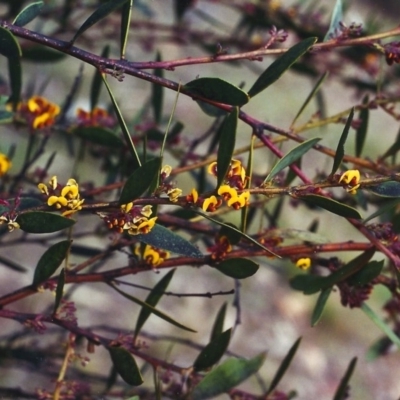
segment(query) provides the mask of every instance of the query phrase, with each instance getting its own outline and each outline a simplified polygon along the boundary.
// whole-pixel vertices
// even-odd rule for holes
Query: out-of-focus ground
[[[333,293],[321,322],[316,327],[310,328],[310,319],[316,296],[305,296],[290,289],[287,278],[299,272],[289,260],[271,260],[259,258],[260,269],[255,276],[241,282],[241,324],[236,328],[229,351],[248,358],[267,350],[268,356],[259,376],[268,383],[288,350],[298,337],[304,337],[291,367],[279,386],[279,390],[297,389],[299,400],[331,400],[351,359],[358,356],[358,363],[351,381],[351,399],[392,400],[400,397],[400,381],[397,376],[400,357],[397,352],[371,362],[365,360],[367,349],[383,334],[361,311],[345,309],[341,306],[338,294]],[[161,301],[160,308],[174,316],[181,322],[197,330],[197,334],[185,334],[153,316],[146,324],[145,331],[162,335],[174,335],[206,345],[215,315],[223,302],[227,300],[229,307],[226,328],[233,325],[236,317],[231,297],[195,298],[179,298],[167,296]],[[134,329],[139,309],[101,283],[79,287],[71,296],[77,306],[78,323],[83,326],[104,325],[119,329]],[[244,108],[249,114],[286,129],[312,87],[310,80],[289,73]],[[53,101],[62,102],[79,70],[80,62],[72,59],[51,65],[26,65],[24,78],[25,88],[32,82],[38,87],[45,87],[43,94]],[[306,229],[316,217],[320,218],[319,232],[333,241],[364,240],[353,228],[334,215],[314,214],[301,206],[295,209],[289,207],[282,223],[285,228]],[[169,290],[173,292],[215,292],[233,289],[234,281],[205,266],[199,269],[190,267],[178,269]],[[165,77],[185,83],[199,76],[217,76],[235,84],[245,81],[247,89],[258,76],[242,62],[238,68],[221,63],[182,67],[165,72]],[[372,113],[365,153],[372,159],[383,152],[396,137],[398,125],[380,111]],[[122,84],[111,81],[124,114],[129,118],[137,114],[149,96],[151,86],[146,82],[127,76]],[[187,140],[200,135],[210,126],[212,119],[204,114],[194,102],[180,96],[174,118],[184,123]],[[388,29],[396,25],[389,21],[398,7],[397,1],[365,2],[352,3],[345,16],[345,22],[363,22],[367,15],[388,20]],[[328,115],[341,111],[360,101],[362,96],[338,84],[332,76],[323,91]],[[168,354],[168,359],[181,366],[190,366],[198,352],[185,346],[174,345],[170,353],[169,343],[165,341],[152,343],[149,339],[149,353]],[[50,384],[33,371],[21,374],[16,367],[1,376],[0,384],[31,389]],[[31,270],[44,250],[39,244],[12,247],[4,255]],[[160,42],[155,45],[165,59],[200,56],[205,51],[191,45],[183,46]],[[23,274],[1,269],[1,293],[7,293],[31,282],[33,272]],[[154,14],[148,17],[142,13],[140,17],[160,23],[172,23],[172,1],[155,0],[147,4]],[[217,4],[199,1],[197,6],[225,24],[234,25],[239,15]],[[54,141],[51,146],[58,151],[57,160],[51,172],[66,180],[72,169],[69,153],[60,147],[60,142]],[[43,310],[52,298],[47,292],[17,303],[11,307],[28,313]],[[321,135],[322,143],[335,148],[343,125],[332,125],[319,132],[311,132],[310,137]],[[21,132],[3,130],[4,143],[18,144],[15,163],[17,169],[26,141]],[[311,174],[317,168],[328,173],[332,160],[314,152],[306,162],[306,171]],[[136,31],[132,33],[127,59],[137,61],[154,59],[155,52],[145,53],[135,42]],[[105,351],[97,350],[87,368],[106,373],[112,367]],[[103,182],[96,163],[79,167],[79,181]],[[255,171],[267,172],[274,162],[267,151],[263,149],[256,152]],[[86,65],[78,105],[86,105],[93,69]],[[153,272],[125,278],[134,283],[153,286],[163,275]],[[239,124],[237,147],[248,144],[251,133],[248,127]],[[378,288],[369,303],[377,312],[387,294]],[[189,13],[185,18],[198,29],[211,29],[210,25]],[[16,322],[1,321],[2,335],[22,329]],[[112,258],[104,268],[127,265],[127,259],[124,253]],[[166,92],[164,113],[169,116],[176,93]],[[244,389],[257,393],[261,389],[254,378],[242,385]],[[115,41],[103,40],[101,32],[92,39],[100,50],[106,42],[116,47]],[[90,244],[101,249],[109,242],[107,237],[101,240],[93,237]],[[190,191],[191,181],[178,178],[178,184],[186,192]],[[329,10],[333,8],[334,0],[316,2]],[[256,65],[260,72],[272,61],[268,58]],[[354,141],[350,138],[346,148],[349,153],[353,152]],[[82,229],[86,231],[91,225],[90,217],[79,217],[88,222]],[[37,336],[36,346],[43,346],[41,336]],[[135,290],[132,294],[144,297],[145,293]],[[343,254],[344,259],[351,259],[355,254]],[[104,92],[103,105],[109,102]],[[307,110],[306,117],[310,116],[313,110]],[[146,381],[152,382],[149,373]]]

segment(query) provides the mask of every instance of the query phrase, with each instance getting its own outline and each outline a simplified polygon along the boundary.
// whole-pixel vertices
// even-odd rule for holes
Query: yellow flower
[[[360,186],[360,174],[359,170],[348,170],[342,174],[339,180],[339,184],[340,183],[342,182],[348,186],[346,189],[350,194],[355,194],[357,190]]]
[[[20,227],[20,225],[15,221],[16,217],[14,218],[8,217],[10,216],[0,216],[0,225],[4,223],[7,223],[8,231],[11,232],[15,229],[19,229]]]
[[[197,190],[194,188],[193,187],[190,194],[186,196],[186,200],[188,203],[192,203],[196,204],[198,200],[199,195],[198,194]]]
[[[179,197],[182,193],[182,190],[178,188],[174,188],[169,190],[168,190],[167,194],[171,202],[177,202]]]
[[[127,204],[122,204],[120,208],[121,208],[121,211],[124,211],[122,212],[127,213],[131,210],[133,206],[133,202],[131,202]]]
[[[54,195],[49,197],[47,203],[49,206],[53,206],[53,205],[58,209],[60,209],[62,207],[66,207],[68,203],[68,201],[65,197],[61,196],[56,196]]]
[[[12,165],[12,163],[8,157],[4,154],[0,153],[0,176],[2,176],[6,174],[11,167]]]
[[[165,179],[169,177],[172,171],[172,167],[170,165],[166,165],[162,167],[161,171],[161,175],[163,179]]]
[[[152,212],[152,206],[150,205],[146,205],[144,206],[143,206],[140,212],[142,215],[148,218],[151,216]]]
[[[212,175],[217,176],[217,162],[213,162],[210,164],[209,165],[207,169],[207,172]]]
[[[208,212],[206,211],[211,212],[215,211],[218,206],[220,202],[217,200],[216,196],[212,195],[211,197],[205,199],[202,205],[202,207],[203,211]]]
[[[143,255],[143,259],[147,262],[146,263],[151,265],[155,267],[156,266],[160,265],[163,261],[169,258],[170,254],[168,251],[165,251],[154,247],[149,245],[146,245]]]
[[[307,257],[308,258],[301,258],[297,260],[296,264],[295,264],[297,268],[304,270],[306,270],[310,268],[311,264],[311,259]]]
[[[33,129],[38,129],[46,127],[53,125],[55,121],[55,117],[60,113],[60,107],[57,105],[40,96],[32,96],[26,103],[22,103],[19,107],[19,111],[23,117],[25,117]]]
[[[232,207],[237,210],[247,205],[250,195],[251,194],[247,191],[242,192],[242,193],[231,198],[227,201],[227,205],[230,207]]]

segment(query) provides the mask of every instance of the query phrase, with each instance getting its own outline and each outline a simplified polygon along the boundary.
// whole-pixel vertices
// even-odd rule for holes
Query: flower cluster
[[[11,160],[4,154],[0,153],[0,177],[5,175],[8,171],[11,168],[12,164]]]
[[[166,194],[171,202],[176,203],[182,194],[182,190],[176,187],[173,183],[169,182],[169,177],[172,171],[172,166],[166,165],[162,167],[160,175],[160,182],[158,187],[155,193],[158,196],[164,193]]]
[[[103,109],[104,108],[95,107],[91,112],[87,112],[80,108],[78,108],[76,113],[77,117],[77,121],[79,126],[89,127],[90,126],[99,126],[105,128],[110,128],[114,127],[116,122],[113,116],[109,114],[107,110]]]
[[[56,116],[60,114],[60,107],[57,105],[40,96],[32,96],[27,102],[19,104],[18,111],[19,115],[23,118],[32,129],[40,129],[50,127],[54,125]]]
[[[232,246],[228,238],[229,237],[223,236],[225,235],[220,236],[218,235],[215,240],[215,245],[212,246],[207,249],[211,252],[211,259],[215,261],[220,261],[225,258],[226,254],[232,251]]]
[[[147,264],[153,267],[156,267],[163,263],[164,261],[170,257],[170,253],[168,251],[154,247],[150,245],[146,245],[143,251],[141,248],[140,243],[139,245],[135,247],[135,253],[136,255],[141,257],[146,263]]]
[[[0,217],[0,225],[5,224],[7,224],[8,230],[10,232],[11,232],[15,229],[19,229],[20,227],[19,223],[15,221],[17,220],[18,215],[17,211],[16,211],[20,204],[20,197],[19,195],[14,199],[14,203],[13,207],[7,200],[0,199],[0,205],[5,207],[8,208],[8,211],[3,212]]]
[[[150,218],[152,211],[152,205],[138,206],[134,206],[132,202],[121,205],[120,209],[114,212],[105,214],[106,213],[97,213],[104,221],[109,229],[121,233],[126,232],[131,235],[145,234],[149,233],[154,226],[157,219],[157,217]]]
[[[352,194],[356,194],[357,189],[360,187],[360,172],[357,170],[348,170],[342,174],[339,180],[339,183],[343,183],[347,186],[346,189],[348,193]]]
[[[61,210],[63,216],[69,216],[82,209],[82,205],[85,200],[80,198],[79,187],[77,182],[72,178],[68,180],[66,185],[62,187],[62,186],[58,184],[56,176],[53,176],[47,185],[44,183],[39,183],[38,186],[39,190],[45,195],[47,196],[47,205],[55,208]]]
[[[214,195],[207,198],[200,198],[196,189],[192,189],[191,193],[186,198],[187,202],[195,204],[202,207],[203,211],[208,212],[212,212],[222,205],[222,200],[224,200],[228,206],[237,210],[245,206],[249,203],[250,192],[244,189],[247,181],[246,172],[240,161],[233,159],[224,180],[224,184],[219,187],[217,193],[217,194],[222,197],[218,198]],[[217,177],[217,162],[212,162],[208,168],[208,172]]]

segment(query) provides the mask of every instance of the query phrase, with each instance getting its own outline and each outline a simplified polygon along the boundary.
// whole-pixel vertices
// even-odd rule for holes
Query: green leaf
[[[65,269],[63,268],[61,271],[59,276],[58,279],[56,291],[55,302],[53,313],[57,313],[56,312],[60,304],[62,299],[63,293],[66,277]]]
[[[121,59],[125,59],[126,49],[130,27],[132,10],[133,4],[133,0],[129,0],[129,2],[126,2],[123,6],[121,12],[121,24],[120,45],[121,49],[120,53],[120,57]]]
[[[130,385],[134,386],[138,386],[143,383],[143,379],[140,372],[135,360],[129,351],[122,347],[108,347],[112,362],[114,366],[118,373],[124,381]]]
[[[290,365],[295,355],[300,344],[302,338],[301,337],[296,340],[296,341],[289,350],[287,354],[282,362],[279,367],[276,373],[269,386],[268,390],[266,394],[270,394],[276,388],[286,372]]]
[[[212,105],[203,101],[197,100],[195,100],[196,102],[204,113],[209,116],[214,117],[220,117],[226,115],[227,113],[226,111]]]
[[[340,32],[340,24],[343,20],[343,11],[342,0],[336,0],[335,6],[332,15],[329,28],[324,38],[324,42],[336,37],[338,32]]]
[[[354,115],[354,107],[353,107],[347,119],[346,123],[339,141],[338,145],[334,159],[332,170],[330,175],[332,176],[337,170],[339,167],[342,161],[345,154],[345,151],[344,147],[351,125]]]
[[[331,292],[332,292],[332,287],[328,287],[328,288],[321,290],[321,292],[318,298],[314,309],[312,314],[311,321],[311,326],[316,326],[319,321],[325,308],[326,304]]]
[[[294,125],[297,120],[301,115],[307,106],[314,97],[317,94],[325,80],[328,76],[329,74],[327,70],[318,80],[314,86],[312,90],[300,108],[293,121],[291,125],[292,126]]]
[[[30,4],[23,9],[17,16],[13,21],[13,25],[20,26],[18,27],[23,27],[34,19],[40,14],[42,9],[44,5],[43,1],[39,1]]]
[[[142,242],[155,247],[169,251],[173,253],[183,255],[189,257],[195,257],[199,258],[204,256],[203,255],[198,248],[193,245],[188,241],[170,230],[160,225],[156,224],[149,233],[142,235],[137,235],[137,238]]]
[[[67,56],[66,54],[56,50],[40,45],[35,45],[24,49],[22,56],[23,59],[26,60],[38,63],[51,63],[62,60]]]
[[[227,305],[226,301],[221,307],[219,311],[214,322],[210,337],[210,342],[218,336],[222,334],[223,330],[226,313]]]
[[[286,52],[272,63],[259,77],[253,85],[249,91],[248,94],[251,98],[258,94],[276,81],[302,56],[316,43],[317,39],[316,37],[312,37],[304,40],[298,43],[292,47]]]
[[[131,136],[119,107],[109,85],[105,76],[105,74],[101,74],[102,80],[105,85],[111,99],[113,106],[115,112],[126,142],[133,158],[136,167],[140,167],[141,163],[137,152]]]
[[[375,360],[379,357],[386,355],[388,351],[392,344],[390,340],[385,336],[374,342],[369,348],[365,356],[366,360],[370,362]]]
[[[202,350],[196,359],[193,365],[195,371],[201,371],[206,370],[210,368],[218,362],[224,354],[228,346],[230,341],[231,333],[232,329],[228,329],[228,330],[222,333],[209,342],[206,347]]]
[[[348,284],[355,286],[361,286],[365,285],[369,283],[374,279],[379,276],[382,271],[384,264],[384,260],[379,261],[372,261],[363,267],[360,271],[356,273],[348,279]]]
[[[18,42],[12,33],[6,29],[0,26],[0,54],[4,56],[8,59],[8,68],[10,81],[11,94],[7,102],[12,103],[13,111],[15,111],[20,100],[20,96],[22,84],[22,72],[20,59],[22,54],[21,49]]]
[[[368,187],[368,190],[377,195],[383,197],[393,197],[395,198],[400,197],[400,182],[394,181],[387,181],[389,182],[384,182],[378,185]]]
[[[317,195],[307,195],[299,198],[311,204],[322,208],[337,215],[347,218],[361,219],[362,217],[358,211],[354,208],[346,205],[337,201],[323,196]]]
[[[242,237],[242,236],[239,232],[241,231],[233,224],[229,223],[225,224],[234,229],[231,229],[224,226],[221,226],[221,228],[218,234],[220,237],[224,236],[228,238],[230,245],[234,245],[238,244]]]
[[[387,324],[387,323],[380,318],[366,303],[363,303],[361,307],[362,311],[371,319],[371,321],[375,323],[387,336],[397,347],[399,350],[400,348],[400,338]]]
[[[218,270],[225,275],[237,279],[243,279],[254,275],[257,271],[260,266],[251,260],[244,258],[234,258],[232,259],[224,260],[214,266]]]
[[[101,91],[102,83],[102,75],[100,71],[96,68],[94,74],[92,78],[90,92],[90,109],[93,110],[96,106],[98,103]],[[109,56],[110,50],[110,46],[106,45],[103,49],[101,55],[101,57],[106,58],[110,57]]]
[[[380,215],[388,212],[395,208],[399,205],[400,201],[399,199],[395,199],[388,202],[384,205],[379,207],[379,209],[363,220],[364,225],[365,224],[369,221]]]
[[[222,125],[218,150],[217,159],[217,188],[222,184],[228,171],[230,166],[235,145],[236,138],[236,134],[239,110],[236,106],[229,115],[225,119]]]
[[[109,14],[119,8],[123,5],[130,0],[110,0],[101,5],[88,17],[75,34],[70,43],[71,46],[79,36],[88,29],[99,21],[104,18]]]
[[[186,11],[194,6],[194,2],[192,1],[191,1],[174,0],[174,12],[176,20],[176,21],[180,22],[182,18]]]
[[[248,94],[239,88],[226,81],[219,78],[213,78],[206,77],[202,78],[199,78],[189,82],[183,86],[182,90],[189,94],[202,97],[215,102],[227,104],[234,106],[241,106],[247,103],[249,100]]]
[[[153,159],[148,161],[133,172],[127,180],[123,188],[119,201],[120,204],[126,204],[138,198],[149,188],[151,184],[153,179],[159,174],[160,168],[160,159],[161,158],[157,157]]]
[[[292,288],[303,291],[304,294],[313,294],[325,289],[330,288],[334,285],[339,283],[347,279],[365,267],[369,260],[371,259],[375,252],[375,248],[371,248],[356,257],[344,266],[325,277],[312,275],[298,275],[293,278],[290,283]]]
[[[58,215],[46,212],[34,211],[36,212],[28,212],[18,215],[16,222],[20,225],[20,229],[28,233],[51,233],[59,231],[70,227],[75,224],[75,220]]]
[[[99,126],[91,126],[83,127],[84,126],[73,129],[71,133],[79,137],[92,143],[110,148],[122,148],[124,144],[120,138],[115,135],[113,131]]]
[[[354,371],[357,361],[357,357],[354,357],[351,361],[347,369],[345,374],[341,380],[341,381],[334,396],[333,400],[344,400],[348,399],[348,385],[351,377]]]
[[[9,111],[1,110],[0,113],[0,124],[7,123],[9,123],[13,121],[14,113]]]
[[[168,272],[154,287],[150,293],[147,297],[145,301],[149,306],[155,307],[163,295],[167,288],[174,274],[175,269]],[[139,315],[137,320],[135,329],[134,338],[136,338],[140,331],[143,326],[151,314],[151,311],[147,308],[142,308]]]
[[[276,254],[266,247],[250,236],[241,231],[232,225],[225,223],[213,218],[206,214],[197,210],[193,209],[193,212],[219,225],[226,228],[226,229],[231,230],[239,234],[244,238],[252,243],[261,249],[265,250],[266,251],[270,254],[274,256],[274,257],[281,258],[278,254]]]
[[[58,268],[67,255],[72,242],[71,240],[64,240],[53,245],[48,249],[44,253],[39,260],[34,273],[33,284],[36,286],[47,280]]]
[[[276,163],[266,178],[265,177],[264,183],[269,181],[281,171],[295,162],[299,159],[313,147],[317,142],[321,140],[321,138],[312,138],[302,143],[291,150]]]
[[[152,83],[152,94],[151,101],[153,109],[154,115],[155,120],[157,124],[159,124],[162,116],[163,102],[164,89],[162,85],[156,83]],[[159,68],[154,69],[154,75],[162,79],[163,77],[163,69]],[[161,62],[161,56],[158,51],[156,59],[156,62]]]
[[[363,102],[364,108],[361,109],[359,113],[358,118],[361,122],[361,123],[356,132],[356,134],[355,153],[357,157],[360,157],[363,149],[367,133],[368,128],[369,116],[369,110],[367,106],[369,102],[368,96],[364,96]]]
[[[209,399],[223,393],[227,392],[254,374],[260,369],[264,362],[266,357],[265,353],[263,353],[249,360],[232,358],[227,360],[207,374],[202,380],[194,389],[192,395],[192,400],[202,400]]]
[[[397,134],[396,140],[394,142],[384,154],[384,155],[380,157],[380,160],[384,160],[386,158],[390,156],[394,156],[400,149],[400,129]]]
[[[197,332],[196,331],[181,324],[170,317],[166,314],[160,311],[152,306],[141,300],[134,297],[122,291],[112,284],[109,285],[124,297],[133,302],[141,306],[143,308],[141,309],[146,309],[151,313],[168,322],[175,326],[187,331],[193,332]]]

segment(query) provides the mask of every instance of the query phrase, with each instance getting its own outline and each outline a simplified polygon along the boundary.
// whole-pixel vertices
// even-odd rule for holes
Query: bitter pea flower
[[[82,206],[85,200],[80,198],[79,188],[78,184],[75,179],[69,179],[64,187],[62,187],[58,184],[56,176],[53,176],[47,185],[44,183],[39,183],[38,187],[41,192],[47,196],[47,205],[55,207],[57,209],[62,210],[62,216],[69,216],[82,209]]]
[[[342,174],[339,180],[339,183],[343,183],[347,185],[347,189],[346,187],[347,192],[351,194],[355,194],[357,190],[360,186],[360,174],[359,170],[348,170]]]
[[[309,269],[311,265],[311,259],[307,257],[305,258],[301,258],[296,261],[296,267],[300,269],[305,270]]]
[[[60,114],[60,108],[57,104],[49,102],[46,98],[39,96],[33,96],[26,102],[19,105],[18,111],[22,118],[24,118],[29,125],[34,129],[40,129],[48,127],[54,125],[56,116]]]
[[[77,121],[79,126],[89,127],[100,126],[104,128],[110,128],[114,127],[116,122],[113,116],[109,114],[107,110],[96,106],[93,110],[88,112],[78,107],[76,114],[77,114]]]
[[[12,164],[11,160],[4,154],[0,153],[0,176],[2,176],[6,174],[10,168],[11,168]]]

